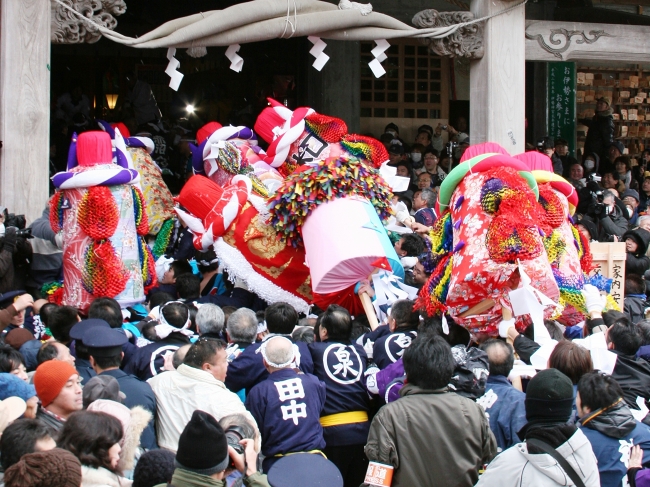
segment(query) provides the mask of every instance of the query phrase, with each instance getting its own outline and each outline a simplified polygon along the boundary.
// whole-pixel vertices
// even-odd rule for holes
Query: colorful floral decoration
[[[426,239],[427,251],[420,257],[425,271],[431,275],[419,292],[415,307],[419,309],[425,309],[430,316],[443,313],[447,310],[445,303],[451,276],[453,250],[453,225],[450,211],[448,210],[439,217]]]
[[[268,204],[272,224],[282,240],[290,243],[295,247],[302,243],[300,232],[302,225],[312,210],[322,203],[347,196],[357,195],[369,199],[382,220],[386,220],[391,214],[390,198],[391,194],[389,187],[376,170],[356,158],[348,156],[330,160],[313,167],[307,167],[288,176]]]
[[[139,254],[141,265],[141,269],[144,289],[146,293],[157,285],[157,277],[155,269],[155,260],[153,255],[142,236],[138,236],[139,244]]]
[[[313,113],[305,118],[306,128],[315,135],[325,141],[325,142],[332,143],[338,142],[341,138],[347,134],[347,126],[344,121],[338,118],[317,113]]]
[[[342,137],[341,142],[340,142],[343,148],[356,157],[363,158],[372,164],[375,168],[379,168],[383,163],[389,159],[388,153],[385,147],[381,142],[374,138],[355,134],[349,134]]]
[[[105,186],[95,186],[89,188],[83,197],[78,209],[78,222],[82,230],[93,240],[103,240],[108,238],[114,234],[119,221],[119,211],[113,196],[109,187]]]
[[[149,228],[148,216],[145,210],[146,204],[144,197],[141,190],[135,186],[131,186],[133,199],[136,229],[138,235],[142,236],[147,235]]]
[[[63,293],[63,281],[58,281],[44,284],[41,289],[41,293],[46,296],[47,301],[54,304],[58,305],[62,305]]]
[[[488,171],[489,178],[484,184],[481,190],[481,208],[487,213],[494,216],[488,228],[486,244],[491,259],[498,263],[515,263],[518,259],[527,260],[537,257],[542,253],[542,247],[539,243],[538,232],[536,222],[539,216],[534,195],[529,191],[525,180],[520,177],[516,170],[509,168],[496,168]]]
[[[50,205],[50,211],[49,215],[50,225],[53,231],[57,233],[61,231],[63,227],[63,208],[65,199],[62,191],[57,191],[52,198]]]
[[[156,238],[152,252],[153,255],[156,260],[164,254],[169,245],[170,241],[174,228],[175,219],[171,219],[164,222]]]
[[[82,283],[87,292],[96,297],[113,297],[118,295],[124,290],[129,278],[129,274],[122,262],[117,256],[114,248],[109,240],[91,242],[86,251],[85,258],[84,267],[82,271]]]

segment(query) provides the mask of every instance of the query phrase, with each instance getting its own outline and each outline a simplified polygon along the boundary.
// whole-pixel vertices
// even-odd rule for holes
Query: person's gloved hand
[[[601,313],[605,306],[606,302],[606,298],[600,294],[600,291],[594,286],[590,284],[586,284],[581,292],[585,300],[586,307],[589,313],[594,312]]]
[[[499,324],[499,336],[503,338],[507,338],[508,336],[508,330],[513,327],[515,327],[515,320],[516,319],[512,318],[508,320],[502,320]]]

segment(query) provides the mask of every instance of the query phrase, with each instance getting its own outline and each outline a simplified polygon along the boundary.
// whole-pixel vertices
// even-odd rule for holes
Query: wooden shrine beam
[[[573,60],[592,61],[615,61],[625,63],[637,63],[650,62],[650,27],[612,24],[573,23],[569,22],[541,21],[528,20],[526,24],[525,56],[527,61],[569,61]]]

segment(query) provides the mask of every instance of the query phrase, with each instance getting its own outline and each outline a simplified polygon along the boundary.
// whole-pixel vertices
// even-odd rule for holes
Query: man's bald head
[[[191,346],[190,344],[186,344],[184,345],[183,345],[174,352],[173,359],[173,365],[176,370],[184,361],[186,355]]]
[[[262,347],[262,354],[267,365],[272,368],[276,369],[291,368],[294,357],[294,352],[293,343],[287,338],[279,336],[274,336],[265,342]]]
[[[487,353],[489,364],[489,372],[490,376],[502,376],[507,377],[514,366],[514,350],[509,344],[501,340],[495,339],[490,339],[483,343],[480,348]]]

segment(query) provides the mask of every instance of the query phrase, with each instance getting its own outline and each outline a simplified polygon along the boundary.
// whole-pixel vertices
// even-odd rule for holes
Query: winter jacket
[[[391,487],[407,487],[432,485],[432,479],[436,479],[436,485],[461,487],[474,485],[477,481],[479,468],[496,454],[496,443],[482,408],[472,400],[451,392],[446,388],[435,390],[426,390],[407,383],[400,392],[401,398],[382,407],[372,421],[365,452],[369,460],[395,467]]]
[[[554,458],[545,453],[529,453],[527,442],[522,442],[515,445],[497,456],[480,478],[475,487],[546,487],[571,486],[575,485]],[[567,441],[556,448],[557,452],[568,461],[581,478],[586,487],[599,487],[600,483],[596,459],[589,441],[582,431],[578,429]]]
[[[615,235],[620,242],[622,237],[628,229],[628,219],[623,214],[620,208],[616,204],[610,214],[601,213],[599,220],[599,236],[598,241],[603,242],[610,242],[614,241],[612,237]]]
[[[632,323],[637,323],[645,318],[646,298],[646,294],[640,295],[632,294],[634,295],[626,295],[624,299],[624,311],[625,315],[629,318]]]
[[[82,478],[81,487],[131,487],[133,482],[133,481],[122,477],[104,468],[95,468],[83,465],[81,466],[82,473]]]
[[[614,139],[614,123],[611,109],[596,113],[591,120],[587,119],[579,121],[583,124],[588,126],[588,130],[585,142],[584,153],[596,153],[600,155],[601,160],[607,156],[607,152]]]
[[[650,398],[650,363],[643,359],[630,355],[626,355],[621,353],[616,350],[611,350],[618,356],[611,377],[616,380],[621,387],[625,401],[630,408],[635,409],[639,409],[636,403],[637,397]]]
[[[172,487],[226,487],[226,481],[214,479],[208,476],[200,474],[179,468],[177,468],[174,472],[171,484],[159,484],[154,487],[166,487],[169,485]],[[257,473],[243,479],[243,484],[248,487],[270,487],[266,475],[256,472]]]
[[[597,410],[580,419],[584,424],[581,429],[590,442],[598,463],[601,487],[617,487],[622,485],[622,481],[626,476],[630,450],[633,445],[640,445],[644,452],[643,464],[647,466],[650,461],[650,427],[634,419],[627,405],[623,401],[599,414]]]
[[[211,373],[182,364],[177,370],[162,373],[148,381],[151,386],[156,397],[157,411],[157,437],[159,446],[173,451],[177,450],[179,437],[195,410],[199,409],[208,413],[218,420],[227,415],[238,413],[243,414],[256,426],[255,420],[245,408],[243,403],[237,395],[227,390],[223,382],[217,380]]]
[[[27,285],[40,288],[43,284],[60,280],[62,277],[62,268],[63,254],[56,241],[56,234],[52,229],[50,224],[49,215],[50,208],[48,204],[43,211],[41,217],[35,220],[30,226],[33,237],[31,243],[33,251],[31,265],[31,271]]]
[[[638,246],[637,250],[633,253],[627,252],[626,259],[626,267],[625,269],[627,274],[631,273],[643,276],[646,271],[650,269],[650,258],[645,255],[650,243],[650,232],[647,231],[641,228],[634,229],[624,233],[621,239],[623,242],[629,238],[635,241]]]
[[[488,418],[491,430],[495,436],[499,452],[504,451],[522,440],[516,434],[527,423],[525,411],[525,394],[513,387],[506,377],[490,375],[487,380],[486,391],[484,395],[477,399],[477,403],[483,407]]]

